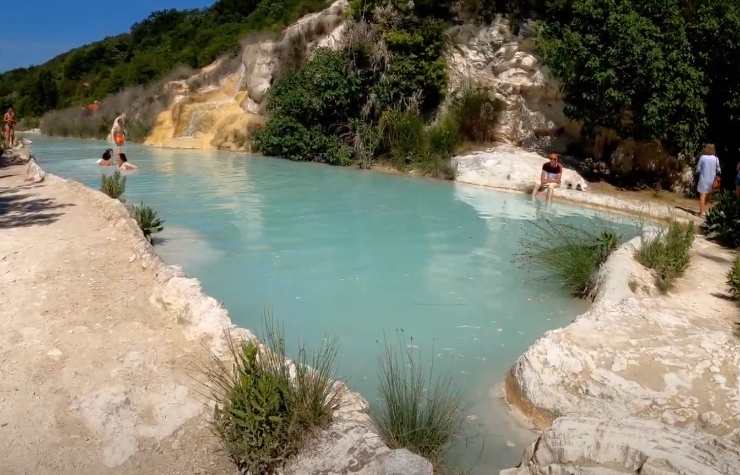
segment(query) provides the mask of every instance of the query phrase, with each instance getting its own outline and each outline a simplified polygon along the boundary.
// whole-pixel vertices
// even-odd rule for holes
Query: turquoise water
[[[446,182],[383,174],[232,153],[164,150],[132,145],[127,150],[131,162],[141,169],[128,177],[125,197],[130,201],[143,201],[157,209],[166,221],[157,251],[166,262],[182,266],[187,273],[200,279],[207,292],[224,303],[237,325],[258,329],[267,308],[285,325],[289,341],[314,345],[327,335],[340,340],[339,376],[372,401],[375,397],[376,372],[385,334],[394,339],[398,331],[439,371],[452,374],[468,400],[468,432],[480,435],[456,450],[456,462],[473,473],[489,473],[517,462],[532,436],[513,423],[500,400],[499,385],[518,355],[547,330],[565,325],[586,308],[583,302],[572,299],[555,283],[539,279],[512,261],[522,238],[531,232],[531,222],[544,216],[583,225],[608,216],[558,203],[548,210],[524,196]],[[33,152],[45,170],[98,188],[101,171],[94,162],[107,145],[103,142],[31,136]],[[625,234],[635,234],[631,227],[621,222]]]

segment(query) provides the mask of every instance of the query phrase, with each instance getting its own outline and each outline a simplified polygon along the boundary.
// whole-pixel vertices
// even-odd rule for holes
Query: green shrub
[[[122,175],[119,171],[115,171],[110,177],[103,175],[101,177],[101,191],[110,197],[116,199],[120,199],[121,195],[125,192],[126,177]]]
[[[301,347],[292,367],[288,360],[283,332],[268,316],[264,338],[266,347],[261,348],[253,341],[236,341],[228,334],[229,353],[226,361],[212,354],[210,364],[203,369],[208,396],[215,404],[212,423],[215,431],[221,438],[226,452],[241,471],[257,474],[274,473],[299,451],[315,431],[328,425],[337,407],[340,395],[334,383],[334,368],[337,352],[335,343],[324,343],[318,351],[309,356],[305,348]]]
[[[694,239],[694,224],[682,225],[676,222],[671,222],[667,229],[662,230],[652,238],[643,238],[640,249],[637,254],[637,260],[646,267],[654,270],[656,286],[663,292],[667,292],[672,287],[674,280],[680,276],[688,266],[690,257],[689,252]]]
[[[163,222],[159,217],[156,211],[150,207],[141,203],[138,205],[134,205],[130,208],[130,212],[136,221],[143,233],[146,239],[151,243],[152,241],[152,235],[161,232],[163,229]]]
[[[430,459],[434,463],[438,463],[447,447],[461,433],[463,420],[461,393],[449,377],[434,377],[433,368],[426,370],[416,355],[399,340],[398,348],[394,348],[386,341],[379,373],[379,385],[380,401],[373,409],[371,414],[386,444],[393,449],[404,448]]]
[[[399,109],[390,109],[385,111],[381,117],[379,125],[383,139],[383,144],[390,153],[394,164],[398,167],[403,169],[411,163],[423,157],[428,153],[424,122],[422,118],[412,112]]]
[[[494,140],[492,133],[499,119],[503,106],[501,101],[491,96],[489,92],[478,86],[466,85],[457,97],[452,100],[449,113],[457,123],[461,134],[465,139],[475,142],[489,142]]]
[[[731,248],[737,248],[740,244],[740,198],[730,191],[726,191],[719,194],[717,203],[707,212],[703,226],[707,237]]]
[[[439,121],[428,128],[427,133],[430,149],[432,152],[442,156],[451,156],[455,151],[461,141],[461,136],[459,124],[455,117],[445,114]]]
[[[339,124],[343,123],[361,107],[360,81],[356,72],[350,66],[350,60],[346,52],[320,48],[315,51],[310,60],[299,70],[277,81],[269,93],[267,108],[273,115],[293,118],[308,127],[315,126],[322,126],[329,130]]]
[[[599,269],[609,256],[622,243],[622,237],[608,228],[595,232],[564,224],[545,221],[533,223],[534,229],[530,237],[522,241],[523,252],[519,255],[528,264],[534,264],[559,278],[574,296],[583,297],[593,296],[597,286]]]
[[[730,289],[730,293],[737,299],[740,299],[740,256],[736,257],[732,267],[729,272],[727,276],[728,280],[727,282]]]
[[[372,167],[375,155],[381,143],[382,139],[380,128],[359,119],[354,119],[351,123],[350,127],[351,131],[350,142],[351,142],[355,158],[360,168],[368,169]]]

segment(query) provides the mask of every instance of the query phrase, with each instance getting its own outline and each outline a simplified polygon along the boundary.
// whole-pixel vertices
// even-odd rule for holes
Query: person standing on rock
[[[560,163],[560,156],[556,153],[550,153],[548,157],[550,160],[543,165],[539,183],[535,183],[532,193],[533,200],[539,192],[547,191],[546,199],[547,203],[551,202],[554,189],[560,186],[563,172],[562,166]]]
[[[125,144],[126,132],[125,125],[126,115],[125,113],[121,113],[114,119],[112,128],[110,134],[111,138],[116,146],[116,154],[122,153],[124,144]]]
[[[4,138],[6,147],[13,147],[15,144],[15,134],[14,130],[17,122],[16,116],[14,110],[12,106],[10,106],[4,115]]]
[[[716,151],[714,144],[706,144],[703,149],[703,153],[699,158],[696,170],[698,177],[697,190],[699,194],[699,212],[700,216],[704,216],[707,210],[707,202],[713,191],[718,190],[720,185],[719,181],[719,177],[721,173],[719,158],[715,155]]]

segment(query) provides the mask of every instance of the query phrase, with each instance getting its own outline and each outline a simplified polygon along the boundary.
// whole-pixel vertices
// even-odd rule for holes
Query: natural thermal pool
[[[499,399],[499,385],[515,359],[544,331],[565,325],[587,306],[569,297],[556,282],[542,281],[513,261],[523,237],[531,232],[531,221],[545,216],[587,227],[594,219],[610,219],[629,237],[637,232],[631,224],[597,212],[556,204],[549,210],[519,194],[509,194],[452,183],[263,158],[234,153],[165,150],[133,145],[126,147],[130,160],[141,168],[128,178],[125,197],[131,202],[143,201],[157,209],[166,222],[157,251],[167,263],[181,265],[187,273],[201,280],[207,293],[224,302],[236,324],[258,330],[266,308],[285,324],[289,343],[301,339],[314,346],[327,335],[340,341],[339,376],[372,401],[375,396],[375,378],[384,335],[394,338],[399,329],[428,361],[434,358],[436,371],[451,373],[469,401],[470,431],[482,435],[458,451],[461,468],[483,474],[517,463],[531,435],[517,428]],[[101,170],[94,163],[107,146],[106,142],[31,136],[35,156],[47,171],[99,188]]]

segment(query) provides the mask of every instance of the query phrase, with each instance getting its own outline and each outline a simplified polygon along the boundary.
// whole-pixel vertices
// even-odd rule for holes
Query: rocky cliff
[[[337,0],[327,9],[303,17],[274,38],[251,38],[244,41],[242,52],[236,60],[223,58],[204,68],[188,79],[169,82],[164,86],[172,100],[170,106],[158,115],[152,130],[146,141],[150,145],[177,148],[242,150],[251,151],[251,132],[262,123],[261,111],[266,94],[273,81],[285,70],[298,65],[306,59],[312,50],[318,47],[337,47],[344,27],[344,15],[349,6],[347,0]]]
[[[525,24],[517,35],[512,32],[509,20],[499,16],[489,25],[467,24],[453,28],[450,32],[446,56],[448,67],[450,93],[453,94],[467,83],[474,83],[494,92],[503,104],[503,111],[495,135],[497,140],[530,149],[552,149],[564,151],[568,143],[576,139],[580,133],[580,126],[563,115],[564,105],[560,92],[560,86],[534,52],[535,46],[531,24]]]

